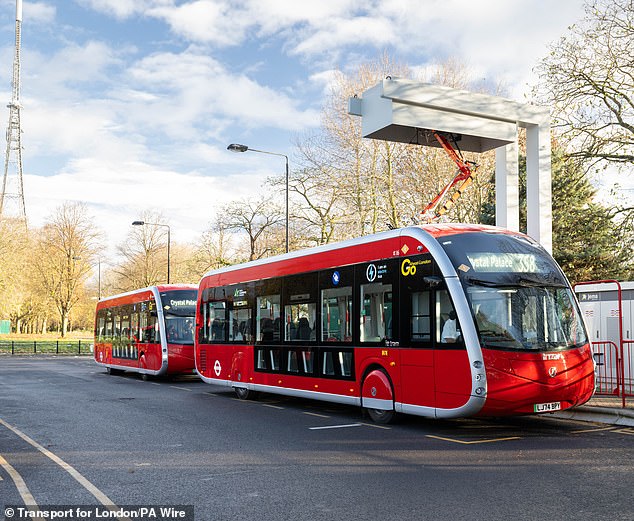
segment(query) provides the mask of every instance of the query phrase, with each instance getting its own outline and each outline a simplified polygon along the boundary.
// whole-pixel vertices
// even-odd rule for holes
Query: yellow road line
[[[37,507],[37,504],[34,498],[20,474],[16,471],[14,467],[5,460],[1,454],[0,457],[0,466],[4,468],[12,479],[25,505]]]
[[[56,455],[16,428],[12,426],[0,418],[0,423],[10,430],[61,467],[67,472],[81,485],[87,490],[104,506],[117,508],[114,502],[109,498],[94,485],[75,469]]]
[[[455,443],[468,445],[475,444],[490,443],[504,441],[517,440],[522,438],[520,437],[512,437],[500,438],[481,440],[467,441],[454,439],[431,435],[427,435],[426,437]]]
[[[570,434],[584,433],[591,432],[595,432],[613,430],[617,428],[613,426],[609,426],[611,427],[599,427],[595,428],[570,431]]]

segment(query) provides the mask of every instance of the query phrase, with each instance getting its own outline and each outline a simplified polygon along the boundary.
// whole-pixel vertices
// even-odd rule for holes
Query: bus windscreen
[[[480,336],[483,347],[518,350],[548,350],[567,349],[584,345],[588,340],[578,307],[562,272],[552,258],[534,241],[526,237],[503,234],[469,233],[449,236],[440,241],[455,267],[465,290]]]
[[[194,329],[195,317],[197,294],[197,290],[173,290],[160,293],[166,325],[167,341],[171,343],[186,344],[194,345],[194,337],[193,333]]]

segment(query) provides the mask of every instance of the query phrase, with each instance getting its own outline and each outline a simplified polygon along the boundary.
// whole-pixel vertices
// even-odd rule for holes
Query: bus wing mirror
[[[442,278],[441,278],[437,276],[425,276],[423,280],[427,284],[432,287],[436,287],[442,283]]]

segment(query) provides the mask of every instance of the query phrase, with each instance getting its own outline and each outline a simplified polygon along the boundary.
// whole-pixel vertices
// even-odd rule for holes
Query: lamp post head
[[[144,221],[136,220],[138,221],[133,221],[132,224],[134,226],[140,226],[145,225],[145,223]]]
[[[236,143],[228,145],[227,150],[238,153],[239,152],[245,152],[249,150],[249,146],[242,144],[234,144]]]

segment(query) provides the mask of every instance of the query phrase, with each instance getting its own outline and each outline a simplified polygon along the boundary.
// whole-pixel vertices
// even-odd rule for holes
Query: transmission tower
[[[7,141],[2,188],[0,195],[0,217],[7,216],[16,217],[26,222],[26,215],[23,184],[23,174],[20,113],[21,109],[20,100],[20,57],[22,10],[22,0],[16,0],[16,20],[15,43],[15,52],[13,64],[12,91],[11,101],[8,105],[9,111],[9,118],[7,132]],[[14,207],[9,210],[9,202]]]

